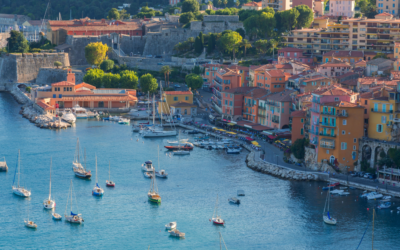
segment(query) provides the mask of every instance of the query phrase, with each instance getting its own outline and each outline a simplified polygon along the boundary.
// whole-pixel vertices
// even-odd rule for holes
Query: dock
[[[0,171],[8,171],[8,167],[6,161],[5,160],[1,162],[0,163]]]

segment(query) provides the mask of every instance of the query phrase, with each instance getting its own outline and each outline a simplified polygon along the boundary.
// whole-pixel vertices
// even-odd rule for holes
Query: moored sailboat
[[[337,221],[337,220],[331,217],[330,214],[329,209],[330,211],[330,189],[328,189],[328,191],[327,198],[325,203],[323,215],[323,219],[326,224],[335,225],[336,225]],[[325,215],[325,211],[327,212]]]
[[[76,170],[74,170],[74,173],[76,177],[83,179],[90,179],[92,175],[91,172],[92,171],[87,171],[86,166],[86,150],[84,150],[84,169],[83,167]]]
[[[29,191],[25,188],[20,186],[20,150],[18,150],[18,166],[16,170],[16,172],[14,176],[13,185],[12,187],[13,191],[14,194],[23,197],[30,197],[31,195],[31,191]],[[15,179],[15,175],[18,175],[18,182],[16,186],[14,185]],[[17,172],[18,170],[18,174]]]
[[[96,173],[96,182],[95,186],[92,191],[92,195],[95,196],[103,196],[104,192],[104,190],[100,187],[98,183],[97,170],[97,156],[95,157]]]
[[[37,229],[37,224],[32,221],[29,220],[29,217],[30,207],[28,204],[28,219],[26,220],[24,220],[25,226],[29,228],[36,229]]]
[[[72,179],[70,185],[70,190],[67,200],[66,209],[64,215],[66,221],[72,223],[76,224],[80,224],[84,221],[81,215],[82,214],[77,213],[73,213],[72,205],[73,201],[73,197],[72,199],[73,193],[73,188]],[[70,211],[68,214],[67,212],[69,197],[70,194],[71,198]]]
[[[158,192],[158,189],[156,183],[154,172],[154,170],[153,169],[152,175],[153,175],[151,179],[152,179],[150,189],[148,193],[148,200],[151,202],[157,203],[161,203],[161,198]]]
[[[78,170],[83,170],[83,167],[81,163],[80,162],[80,155],[79,142],[79,138],[77,138],[77,142],[75,154],[74,156],[73,167],[74,172]]]
[[[225,222],[218,213],[218,194],[217,196],[216,205],[214,211],[213,216],[211,220],[212,220],[213,224],[218,225],[224,225]]]
[[[159,171],[155,171],[155,176],[162,178],[167,178],[168,176],[168,175],[165,170],[161,170]],[[158,168],[160,168],[159,159],[159,153],[160,149],[159,151],[159,145],[158,147]]]
[[[109,187],[115,187],[115,183],[114,182],[110,180],[110,161],[109,163],[109,180],[106,180],[106,186]]]
[[[51,158],[50,171],[49,191],[49,195],[48,199],[44,200],[43,203],[45,209],[53,209],[56,205],[55,201],[51,199],[51,174],[52,164],[52,160]]]

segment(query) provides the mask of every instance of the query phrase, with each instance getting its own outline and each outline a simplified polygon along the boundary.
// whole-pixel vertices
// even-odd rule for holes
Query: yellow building
[[[343,171],[350,171],[354,170],[354,164],[358,159],[358,149],[359,145],[358,140],[363,136],[364,114],[364,107],[356,104],[343,101],[338,102],[326,103],[321,106],[319,123],[320,124],[318,133],[319,139],[319,145],[317,149],[319,163],[326,161],[338,167]]]
[[[397,141],[400,137],[399,132],[397,128],[400,121],[400,83],[397,84],[397,89],[381,92],[381,95],[372,97],[369,102],[370,114],[369,113],[368,136],[369,138],[381,140],[386,141],[391,141],[395,140]]]
[[[159,105],[158,106],[158,112],[160,113],[162,107],[162,112],[168,114],[172,113],[175,114],[189,115],[195,113],[194,109],[198,110],[197,109],[195,105],[193,105],[193,94],[190,89],[187,91],[165,91],[162,98],[163,102]]]
[[[394,62],[393,66],[394,64],[394,70],[396,71],[400,71],[400,43],[395,42],[394,45],[394,55],[393,55],[395,59],[398,59]]]

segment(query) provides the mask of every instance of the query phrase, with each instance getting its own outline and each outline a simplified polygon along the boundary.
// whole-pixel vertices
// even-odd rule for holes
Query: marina
[[[0,173],[1,211],[9,216],[0,216],[0,232],[6,240],[0,242],[0,248],[22,248],[32,244],[40,248],[72,248],[78,245],[95,247],[99,249],[112,249],[134,246],[139,249],[155,248],[164,249],[217,249],[220,244],[220,232],[228,249],[261,249],[268,245],[271,249],[352,249],[357,246],[372,215],[372,208],[378,205],[378,201],[358,198],[363,190],[350,190],[347,196],[331,195],[330,208],[338,222],[334,227],[324,224],[321,217],[328,192],[321,189],[328,184],[324,182],[308,182],[290,181],[263,174],[246,167],[245,160],[248,152],[228,155],[222,150],[207,150],[195,147],[188,157],[171,157],[163,145],[169,145],[166,138],[142,138],[131,132],[131,127],[93,119],[78,119],[75,126],[67,130],[40,130],[18,115],[19,108],[11,96],[0,92],[0,109],[5,119],[0,119],[0,139],[8,145],[2,148],[2,156],[6,156],[9,172]],[[391,208],[378,210],[375,219],[374,246],[378,249],[395,249],[400,243],[397,235],[400,219],[397,208],[400,203],[399,199],[393,198]],[[86,168],[95,169],[95,154],[97,154],[98,182],[102,184],[109,178],[110,160],[112,164],[112,179],[119,185],[106,190],[106,194],[100,199],[93,198],[91,192],[96,180],[83,180],[76,177],[71,169],[78,136],[82,148],[86,148]],[[162,204],[148,203],[149,179],[143,178],[141,166],[146,160],[157,161],[159,145],[160,166],[168,172],[168,178],[156,178],[157,186],[162,197]],[[18,147],[21,151],[22,184],[33,192],[31,197],[26,200],[12,194],[11,186],[17,161]],[[64,214],[62,221],[53,220],[52,211],[43,209],[43,199],[49,196],[49,164],[53,156],[51,180],[51,198],[57,201],[57,211]],[[219,197],[218,209],[226,223],[224,227],[214,226],[209,221],[215,208],[217,193]],[[179,232],[185,232],[185,238],[171,237],[164,225],[177,220]],[[30,203],[30,218],[39,226],[37,230],[23,230],[27,212]],[[84,219],[83,225],[68,224],[64,218],[79,215]],[[370,248],[372,235],[369,228],[360,249]],[[237,193],[243,194],[240,198],[240,206],[230,204],[227,200]],[[185,135],[191,142],[198,135]],[[73,186],[72,210],[70,206],[71,199],[71,182]],[[334,245],[327,246],[327,241],[335,241]],[[68,201],[68,209],[64,212]]]

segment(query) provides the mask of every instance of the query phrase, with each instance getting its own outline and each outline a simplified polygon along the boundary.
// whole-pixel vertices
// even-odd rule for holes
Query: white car
[[[366,174],[362,177],[366,178],[370,178],[371,174],[369,173]]]

